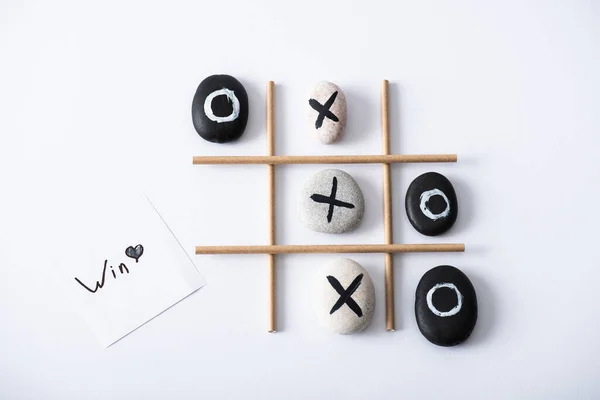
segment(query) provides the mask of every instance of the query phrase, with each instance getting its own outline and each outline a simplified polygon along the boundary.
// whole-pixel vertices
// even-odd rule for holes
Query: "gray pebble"
[[[375,305],[375,293],[372,281],[367,271],[359,264],[352,259],[341,258],[329,263],[323,270],[318,273],[314,306],[319,319],[324,326],[335,333],[348,334],[360,332],[368,326],[374,313]]]
[[[321,82],[313,87],[309,95],[308,106],[308,119],[310,128],[314,135],[324,144],[331,144],[339,140],[345,131],[346,121],[346,99],[342,90],[336,85],[330,82]]]
[[[314,231],[326,233],[342,233],[352,230],[358,226],[364,216],[364,200],[362,192],[355,180],[346,172],[336,169],[326,169],[312,176],[306,184],[301,193],[300,202],[301,219],[307,227]]]

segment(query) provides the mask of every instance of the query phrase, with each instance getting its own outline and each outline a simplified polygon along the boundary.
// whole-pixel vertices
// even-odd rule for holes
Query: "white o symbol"
[[[423,192],[420,196],[420,208],[424,215],[430,219],[435,220],[449,216],[450,208],[450,203],[446,195],[441,190],[437,189],[427,191]],[[437,214],[433,214],[429,209],[426,204],[432,196],[436,195],[442,196],[446,203],[446,207],[444,211]]]
[[[426,299],[428,307],[431,311],[431,312],[440,317],[447,317],[452,316],[456,314],[461,310],[463,297],[462,295],[455,285],[451,283],[439,283],[430,289],[427,294]],[[455,291],[457,298],[457,305],[449,311],[444,312],[440,311],[434,306],[432,301],[432,297],[436,290],[443,287],[452,289]]]
[[[229,122],[234,121],[239,116],[240,106],[239,100],[238,100],[233,91],[226,88],[222,88],[224,89],[217,90],[208,95],[205,101],[204,106],[204,111],[207,117],[211,120],[218,123]],[[215,116],[212,109],[212,102],[214,98],[221,95],[226,95],[232,104],[232,111],[230,115],[223,117]]]

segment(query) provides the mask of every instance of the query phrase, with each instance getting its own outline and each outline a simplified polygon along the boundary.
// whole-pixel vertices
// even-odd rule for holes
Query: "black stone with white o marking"
[[[430,236],[435,236],[444,233],[452,227],[456,220],[458,213],[458,204],[456,194],[452,185],[446,177],[436,172],[428,172],[417,177],[410,185],[407,191],[405,201],[405,206],[408,218],[413,227],[422,234]]]
[[[433,268],[424,274],[419,283],[416,290],[415,311],[416,322],[421,332],[428,341],[440,346],[454,346],[466,340],[472,332],[477,321],[478,311],[476,292],[471,282],[463,272],[452,266],[445,265]]]
[[[249,108],[247,94],[242,84],[234,77],[227,75],[213,75],[204,79],[198,87],[192,103],[192,117],[194,126],[198,134],[207,141],[218,143],[224,143],[236,140],[243,134],[247,123]]]

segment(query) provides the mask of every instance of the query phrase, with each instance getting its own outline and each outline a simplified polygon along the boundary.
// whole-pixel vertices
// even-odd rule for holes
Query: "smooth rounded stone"
[[[342,90],[336,85],[330,82],[321,82],[312,88],[309,95],[308,108],[308,119],[311,131],[323,144],[331,144],[339,140],[345,131],[346,123],[346,99]]]
[[[456,220],[458,213],[458,204],[456,194],[452,185],[446,177],[436,172],[428,172],[417,177],[410,185],[407,191],[405,201],[406,212],[409,220],[413,227],[419,232],[425,235],[434,236],[444,233],[452,227]]]
[[[316,292],[314,305],[317,315],[323,326],[336,333],[345,334],[358,333],[368,326],[374,313],[375,303],[375,293],[372,281],[367,271],[359,264],[352,259],[340,258],[329,263],[318,274],[316,284]]]
[[[312,176],[302,190],[300,200],[301,218],[307,227],[317,232],[330,233],[341,233],[349,231],[357,227],[361,221],[364,214],[364,200],[362,192],[355,180],[346,172],[336,169],[326,169]]]
[[[472,332],[477,321],[478,311],[476,292],[471,282],[463,272],[453,266],[443,265],[434,268],[425,273],[421,279],[416,289],[415,314],[417,324],[424,337],[432,343],[441,346],[454,346],[466,340]]]
[[[247,93],[242,84],[234,77],[227,75],[213,75],[204,79],[197,88],[192,105],[192,117],[195,130],[205,140],[216,143],[224,143],[233,141],[239,138],[244,132],[247,122],[249,109]]]

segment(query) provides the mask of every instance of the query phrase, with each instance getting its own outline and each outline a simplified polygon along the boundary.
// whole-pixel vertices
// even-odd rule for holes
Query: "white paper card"
[[[206,283],[193,263],[148,198],[143,195],[120,196],[114,202],[102,203],[101,209],[88,214],[84,231],[85,245],[76,246],[75,253],[71,252],[65,277],[68,287],[91,329],[105,347],[109,346],[202,287]]]

